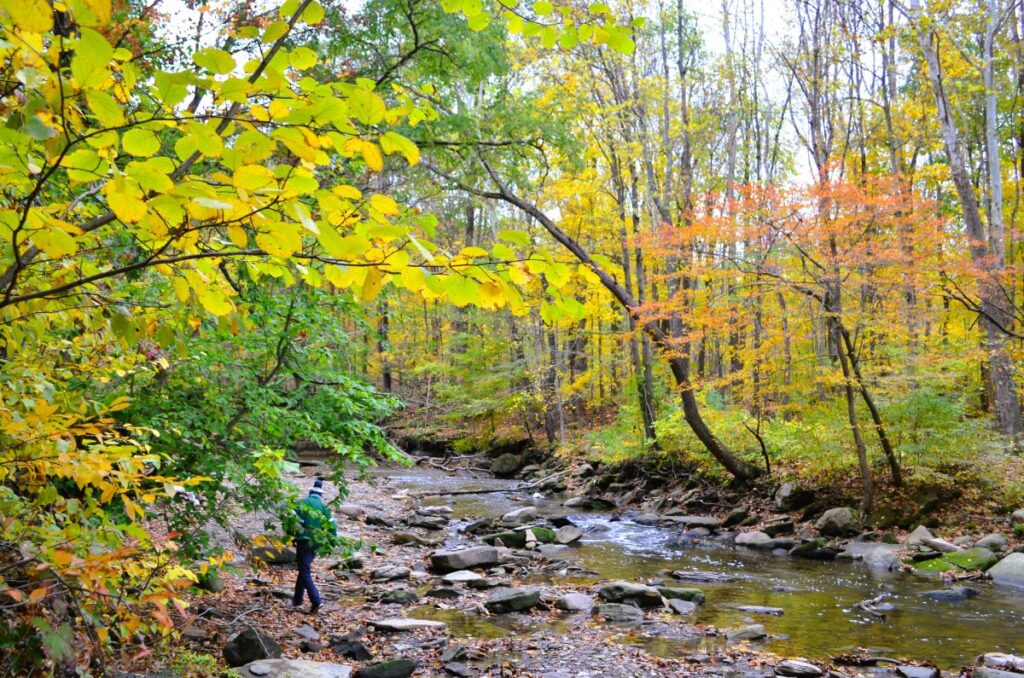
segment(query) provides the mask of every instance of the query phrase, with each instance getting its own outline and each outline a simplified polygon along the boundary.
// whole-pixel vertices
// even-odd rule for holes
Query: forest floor
[[[313,571],[325,602],[317,615],[292,607],[290,599],[295,578],[294,565],[264,565],[254,572],[247,561],[222,575],[223,591],[197,593],[191,603],[192,616],[181,635],[185,646],[193,652],[220,658],[226,641],[239,630],[256,629],[275,637],[283,648],[283,657],[344,664],[354,669],[398,657],[413,659],[419,666],[416,676],[477,675],[481,676],[616,677],[715,675],[770,676],[779,659],[753,652],[741,643],[722,651],[669,659],[652,656],[628,642],[639,633],[654,632],[671,638],[699,638],[705,631],[666,611],[649,612],[641,627],[609,624],[587,613],[568,613],[554,608],[555,598],[574,591],[591,593],[574,586],[543,586],[541,603],[529,611],[492,616],[483,605],[492,591],[443,582],[429,571],[429,554],[443,541],[464,541],[447,531],[410,528],[402,524],[421,502],[396,489],[385,476],[374,482],[351,480],[346,504],[357,506],[367,513],[350,518],[338,514],[340,532],[367,545],[360,553],[361,568],[348,570],[337,557],[318,558]],[[487,572],[488,587],[514,586],[548,562],[535,552],[529,565],[520,560]],[[395,617],[448,620],[448,628],[391,633],[376,632],[370,622]],[[234,518],[235,528],[253,539],[259,536],[266,515],[246,514]],[[414,592],[416,600],[406,605],[381,601],[398,590]],[[372,654],[372,658],[357,662],[340,651],[353,651],[353,642]],[[301,489],[312,483],[313,472],[308,469],[292,478]],[[382,568],[395,568],[395,580],[382,580]],[[226,548],[233,548],[225,531],[217,533]],[[337,495],[332,486],[324,497],[329,501]]]

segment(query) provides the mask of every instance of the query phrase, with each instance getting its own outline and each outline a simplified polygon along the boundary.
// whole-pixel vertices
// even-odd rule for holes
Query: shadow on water
[[[705,589],[708,603],[686,620],[724,630],[752,623],[763,624],[771,637],[758,647],[785,655],[818,658],[865,649],[880,655],[930,660],[945,668],[971,664],[975,656],[984,652],[1024,653],[1024,596],[1001,591],[983,582],[969,583],[982,591],[979,597],[962,602],[942,602],[929,599],[922,593],[943,587],[939,580],[875,571],[862,564],[816,562],[710,544],[679,543],[678,531],[611,519],[607,514],[567,511],[557,500],[524,493],[480,494],[424,498],[424,504],[446,503],[453,507],[457,519],[498,516],[527,504],[536,505],[541,515],[569,515],[585,534],[582,545],[569,553],[574,564],[598,572],[597,576],[559,577],[559,583],[591,584],[603,579],[648,580],[664,578],[666,571],[695,571],[728,576],[729,581],[679,584]],[[411,490],[486,489],[512,486],[510,481],[459,478],[417,469],[387,473],[391,486]],[[655,654],[671,656],[701,652],[699,641],[653,639],[631,636],[627,642],[641,643]],[[855,604],[886,591],[894,608],[882,623],[857,612]],[[783,608],[782,616],[751,615],[737,606],[762,606]],[[498,616],[485,621],[470,617],[465,623],[505,629]]]

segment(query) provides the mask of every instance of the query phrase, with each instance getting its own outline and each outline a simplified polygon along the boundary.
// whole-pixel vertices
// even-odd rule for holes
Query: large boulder
[[[237,667],[246,665],[257,660],[281,658],[282,650],[280,645],[274,638],[255,629],[246,629],[229,638],[223,649],[223,655],[225,660],[230,667]]]
[[[243,678],[349,678],[352,674],[351,667],[339,664],[279,658],[259,660],[250,663],[236,669],[237,674]]]
[[[641,607],[656,607],[662,605],[662,597],[658,590],[649,586],[621,581],[614,581],[602,585],[598,592],[599,597],[610,603],[629,603]]]
[[[430,557],[432,567],[436,572],[444,573],[480,567],[490,567],[498,564],[499,556],[497,548],[490,546],[479,546],[470,548],[455,550],[441,550],[433,552]]]
[[[839,537],[849,536],[860,531],[860,521],[858,515],[851,507],[837,507],[826,511],[815,524],[816,529],[824,536]]]
[[[535,587],[521,589],[505,588],[496,589],[485,603],[487,610],[493,613],[503,613],[523,611],[530,609],[539,603],[540,597],[540,590]]]
[[[923,545],[924,539],[934,539],[935,537],[933,533],[924,525],[920,525],[907,536],[906,544],[912,546],[916,546]]]
[[[510,453],[506,453],[495,458],[490,467],[491,472],[498,478],[511,478],[518,472],[523,465],[523,459],[518,455]]]
[[[996,586],[1002,587],[1024,592],[1024,553],[1012,553],[987,570],[987,574]]]
[[[775,502],[777,507],[783,511],[797,511],[807,506],[813,502],[815,497],[812,491],[796,483],[790,482],[785,482],[778,489],[775,494]]]

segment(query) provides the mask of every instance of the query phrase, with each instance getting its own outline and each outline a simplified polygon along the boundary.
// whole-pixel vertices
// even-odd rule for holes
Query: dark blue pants
[[[302,605],[304,593],[308,591],[310,602],[315,607],[321,606],[321,598],[313,579],[311,569],[311,565],[316,555],[315,549],[307,542],[302,539],[295,542],[296,550],[298,573],[296,581],[293,599],[293,605],[298,606]]]

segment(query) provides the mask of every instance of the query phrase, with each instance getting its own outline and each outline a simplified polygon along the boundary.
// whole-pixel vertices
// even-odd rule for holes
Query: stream
[[[923,596],[923,592],[943,588],[939,579],[874,570],[861,563],[818,562],[712,543],[679,543],[680,530],[641,525],[624,518],[618,521],[606,513],[565,509],[561,498],[510,492],[423,498],[423,504],[447,504],[453,508],[457,526],[445,544],[452,547],[472,541],[459,536],[457,528],[476,518],[494,518],[516,508],[534,504],[541,516],[568,515],[584,532],[582,543],[567,555],[573,563],[598,574],[560,576],[558,583],[592,584],[600,580],[619,579],[638,582],[666,578],[666,571],[696,571],[724,577],[726,581],[677,584],[704,589],[708,602],[686,621],[726,629],[756,623],[765,625],[770,638],[756,646],[781,655],[818,659],[865,650],[873,655],[931,661],[945,670],[970,665],[982,652],[1024,652],[1024,596],[1001,591],[984,582],[967,582],[982,591],[979,597],[961,602],[939,602]],[[424,491],[512,488],[517,482],[487,478],[475,479],[422,468],[390,468],[376,472],[393,490]],[[674,657],[706,651],[725,641],[715,638],[676,640],[627,634],[618,637],[619,642],[639,643],[651,654]],[[488,635],[531,632],[531,628],[500,620],[488,621],[464,619],[463,635]],[[854,609],[856,603],[889,591],[892,609],[884,622],[872,619]],[[735,608],[752,605],[783,608],[782,616],[753,614]]]

